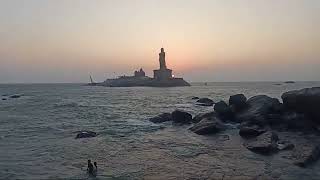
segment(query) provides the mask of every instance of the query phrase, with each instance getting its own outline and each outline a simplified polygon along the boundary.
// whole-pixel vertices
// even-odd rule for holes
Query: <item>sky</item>
[[[162,46],[166,50],[167,66],[172,69],[175,76],[183,77],[190,82],[211,81],[284,81],[288,80],[303,81],[320,81],[320,0],[314,0],[175,0],[42,0],[0,0],[0,83],[45,83],[68,82],[88,82],[90,74],[97,82],[125,74],[131,75],[133,71],[142,67],[149,76],[153,76],[152,70],[159,68],[158,54]]]

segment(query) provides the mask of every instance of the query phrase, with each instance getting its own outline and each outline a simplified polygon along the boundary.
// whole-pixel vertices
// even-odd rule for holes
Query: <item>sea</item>
[[[150,118],[162,113],[169,112],[179,109],[189,112],[194,116],[200,113],[213,111],[213,107],[204,107],[196,105],[192,97],[207,97],[217,101],[223,100],[228,101],[230,95],[242,93],[249,97],[262,94],[281,99],[281,94],[287,91],[310,87],[320,87],[320,82],[298,82],[294,83],[272,82],[217,82],[213,83],[192,83],[192,87],[174,87],[166,88],[144,87],[110,87],[88,86],[81,84],[0,84],[0,179],[114,179],[118,180],[135,179],[159,179],[163,180],[178,179],[249,179],[263,174],[276,179],[320,179],[320,161],[309,168],[303,168],[293,165],[289,151],[280,152],[271,156],[265,156],[253,153],[243,146],[244,141],[238,134],[237,125],[232,125],[225,131],[218,134],[207,136],[202,136],[195,134],[188,130],[190,125],[179,126],[169,123],[155,124],[149,121]],[[98,163],[98,171],[95,177],[88,175],[86,170],[88,158]],[[83,130],[98,132],[98,136],[93,138],[75,139],[77,132]],[[291,139],[297,147],[302,142],[313,141],[312,137],[299,136],[295,139]],[[16,94],[21,95],[20,99],[9,97]]]

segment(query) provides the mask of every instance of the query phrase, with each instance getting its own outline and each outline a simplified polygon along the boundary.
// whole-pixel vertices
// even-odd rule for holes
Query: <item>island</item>
[[[159,61],[160,65],[159,69],[152,71],[155,73],[154,74],[153,78],[147,76],[142,68],[140,70],[136,71],[135,71],[133,76],[121,76],[117,78],[113,79],[108,79],[103,82],[99,83],[93,82],[91,79],[91,83],[87,85],[96,86],[118,87],[132,87],[139,86],[160,87],[172,87],[185,86],[189,86],[191,85],[182,78],[177,78],[173,76],[172,71],[172,70],[167,68],[166,64],[165,53],[164,48],[161,48],[161,50],[159,54]]]

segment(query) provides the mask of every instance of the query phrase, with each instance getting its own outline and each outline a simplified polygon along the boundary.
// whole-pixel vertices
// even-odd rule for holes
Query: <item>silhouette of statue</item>
[[[160,69],[167,69],[165,59],[165,55],[164,48],[161,48],[161,53],[160,51],[159,55]]]

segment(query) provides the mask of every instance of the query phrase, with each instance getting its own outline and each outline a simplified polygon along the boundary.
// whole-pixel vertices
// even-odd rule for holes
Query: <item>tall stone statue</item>
[[[160,69],[167,69],[166,65],[165,56],[164,48],[161,48],[161,53],[160,51],[159,55]]]

